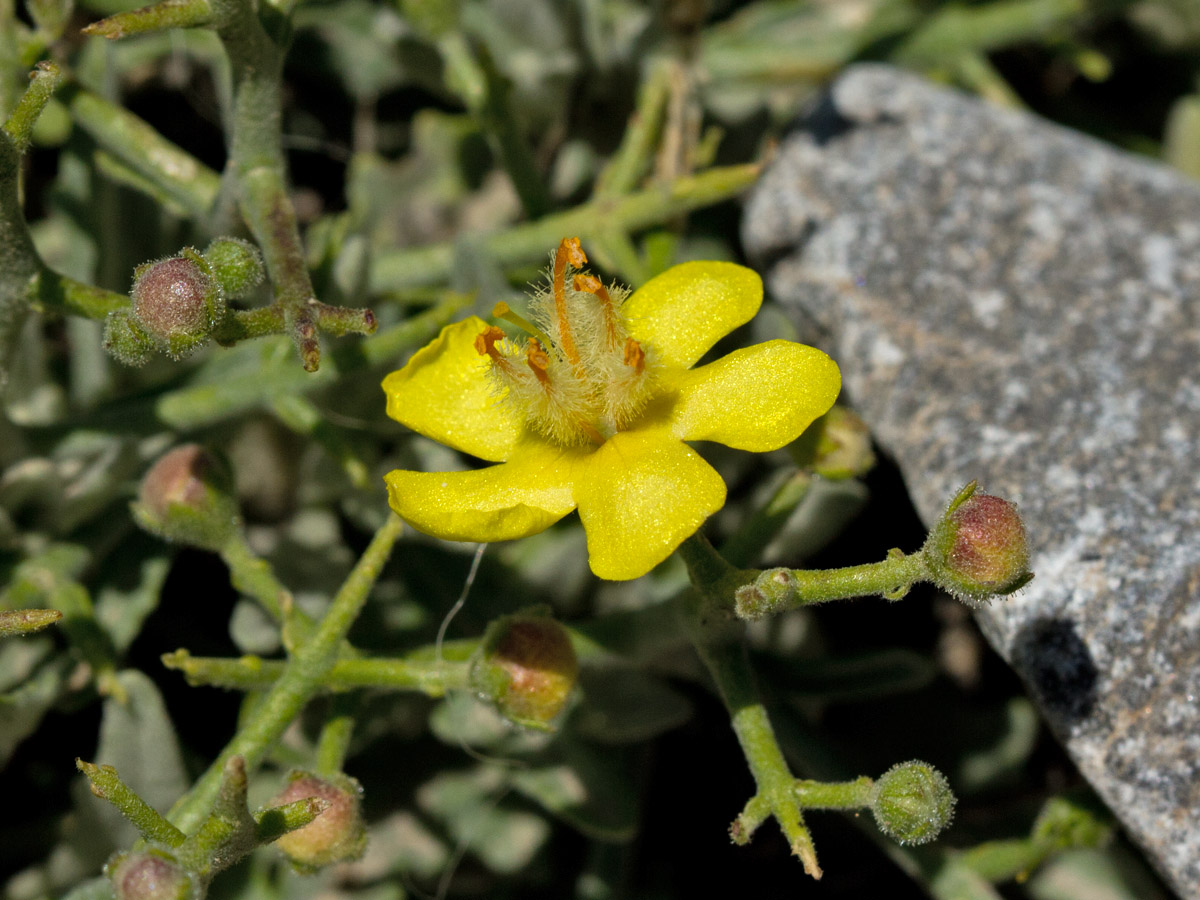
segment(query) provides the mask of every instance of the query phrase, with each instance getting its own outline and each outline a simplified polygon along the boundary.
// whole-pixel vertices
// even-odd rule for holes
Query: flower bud
[[[493,703],[506,718],[520,725],[550,731],[554,719],[563,711],[578,674],[578,661],[566,630],[549,616],[524,613],[502,618],[492,623],[471,666],[470,684],[486,699]]]
[[[155,849],[121,854],[115,857],[105,866],[105,873],[112,882],[115,900],[191,900],[198,895],[193,880],[187,871],[167,852]]]
[[[263,280],[264,272],[261,254],[257,247],[245,240],[227,237],[213,239],[204,252],[203,256],[213,276],[219,283],[226,297],[232,299],[243,297]]]
[[[916,760],[893,766],[876,781],[871,794],[871,808],[880,830],[899,843],[909,845],[923,844],[933,840],[948,826],[953,816],[956,799],[945,778],[937,769],[926,763]]]
[[[269,803],[269,807],[279,806],[312,797],[325,801],[327,807],[309,824],[283,835],[274,842],[298,871],[308,875],[329,864],[357,859],[366,851],[367,835],[361,812],[362,789],[357,780],[343,774],[322,778],[308,772],[292,771],[285,789]]]
[[[867,424],[857,414],[842,406],[835,405],[788,448],[796,463],[830,480],[842,480],[864,475],[874,467],[876,461]]]
[[[224,299],[220,287],[210,275],[208,263],[194,250],[186,247],[179,256],[144,264],[136,269],[132,292],[132,314],[162,351],[175,358],[181,358],[202,345],[217,322],[224,314]]]
[[[958,494],[928,538],[923,551],[934,581],[940,587],[967,603],[980,603],[994,596],[1012,593],[1026,584],[1033,577],[1028,568],[1028,550],[1024,526],[1015,504],[996,496],[976,492],[973,482]]]
[[[104,348],[114,357],[126,365],[134,367],[144,365],[152,355],[155,347],[154,341],[138,321],[125,309],[109,312],[106,320],[103,341]]]
[[[159,459],[143,478],[137,501],[130,506],[139,526],[165,539],[215,550],[220,549],[228,540],[237,526],[237,508],[229,490],[231,479],[226,467],[214,456],[197,444],[188,444],[173,449]]]

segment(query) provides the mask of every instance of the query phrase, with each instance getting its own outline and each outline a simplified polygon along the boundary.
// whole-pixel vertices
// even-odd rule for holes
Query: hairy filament
[[[568,264],[578,268],[588,262],[580,246],[579,238],[563,238],[555,254],[552,282],[558,328],[562,352],[577,372],[582,373],[582,361],[575,344],[568,315],[565,285],[565,277]]]

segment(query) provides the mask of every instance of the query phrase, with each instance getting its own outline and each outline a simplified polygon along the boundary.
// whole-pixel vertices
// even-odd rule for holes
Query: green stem
[[[679,548],[695,590],[680,611],[689,634],[731,716],[732,725],[756,785],[755,797],[731,828],[734,840],[743,844],[768,813],[777,820],[794,853],[812,878],[822,877],[810,833],[804,823],[795,788],[796,781],[785,760],[756,688],[740,629],[730,612],[733,585],[744,575],[726,562],[699,533],[686,540]]]
[[[176,28],[196,27],[207,24],[212,20],[212,8],[207,0],[162,0],[162,2],[132,10],[120,12],[91,24],[82,29],[85,34],[98,35],[111,39],[119,39],[130,35]]]
[[[64,91],[64,98],[73,120],[103,148],[122,163],[154,185],[193,217],[204,218],[213,210],[219,192],[220,180],[218,174],[181,148],[166,139],[155,129],[139,117],[93,93],[77,86],[69,86]]]
[[[350,746],[356,721],[356,713],[360,698],[356,696],[343,696],[332,698],[330,714],[322,726],[316,749],[316,766],[318,774],[329,775],[342,771]]]
[[[654,151],[662,131],[663,120],[670,91],[670,66],[656,65],[651,70],[639,93],[635,113],[631,118],[616,152],[597,178],[594,195],[597,199],[624,195],[633,190],[639,181],[651,168]]]
[[[887,559],[880,562],[834,569],[810,570],[772,569],[761,573],[753,582],[738,589],[735,594],[736,613],[741,618],[751,620],[805,606],[840,599],[876,595],[899,600],[913,584],[930,576],[923,553],[905,555],[894,549]]]
[[[318,318],[313,309],[316,301],[303,250],[296,215],[286,187],[286,163],[282,148],[282,66],[287,42],[268,35],[250,0],[213,0],[219,36],[229,58],[234,80],[234,107],[228,173],[233,180],[242,214],[261,249],[275,291],[275,300],[307,372],[318,370],[321,350],[317,336]]]
[[[315,624],[310,616],[294,604],[291,592],[278,579],[269,563],[258,556],[250,547],[241,528],[236,528],[220,551],[221,558],[230,569],[231,581],[236,589],[254,598],[265,611],[283,627],[283,643],[289,652],[303,643],[312,634]]]
[[[326,678],[335,665],[342,642],[366,600],[403,527],[401,521],[393,515],[381,527],[332,602],[312,637],[301,646],[238,732],[192,788],[173,808],[170,816],[182,830],[187,831],[201,821],[218,790],[225,761],[242,754],[249,768],[255,767],[312,696],[320,691]]]
[[[93,793],[114,805],[137,829],[146,840],[160,842],[175,847],[182,845],[185,839],[184,833],[169,822],[122,782],[113,767],[93,764],[76,758],[76,766],[88,779]]]
[[[680,214],[734,197],[754,181],[761,170],[757,163],[713,169],[619,198],[594,199],[578,207],[487,236],[482,242],[487,252],[501,267],[540,261],[564,236],[579,235],[587,242],[590,235],[612,229],[634,231],[667,221]],[[451,274],[454,262],[455,243],[449,241],[423,247],[382,253],[375,259],[370,276],[370,290],[375,293],[435,284],[445,281]]]
[[[21,609],[9,611],[0,611],[0,637],[6,637],[29,634],[44,629],[62,618],[62,612],[52,609]]]
[[[43,63],[32,74],[32,81],[0,129],[0,387],[6,379],[9,355],[13,349],[29,308],[33,280],[43,267],[27,227],[21,204],[21,156],[29,144],[34,123],[48,101],[60,77],[59,69],[51,63]]]
[[[220,551],[220,556],[230,570],[231,582],[236,589],[252,597],[277,621],[282,621],[282,610],[286,598],[290,597],[290,592],[277,578],[269,564],[255,554],[249,546],[241,529],[235,529],[234,533]]]
[[[105,319],[109,313],[129,307],[130,301],[128,296],[81,282],[44,268],[31,286],[31,293],[44,312],[53,312],[76,315],[91,319]]]
[[[796,782],[785,760],[764,707],[758,695],[742,643],[710,642],[702,638],[696,642],[697,650],[713,678],[731,717],[731,723],[755,782],[757,806],[769,810],[780,826],[794,854],[801,860],[807,874],[815,878],[822,875],[810,833],[804,822],[795,788]],[[754,826],[762,821],[761,809],[756,809],[754,817],[758,822],[738,820],[734,826],[734,837],[741,842],[748,840]]]
[[[422,652],[421,657],[348,659],[338,660],[326,674],[317,690],[321,692],[336,692],[367,688],[420,692],[432,697],[441,697],[448,691],[467,688],[468,665],[464,662],[437,661]],[[185,650],[179,650],[162,656],[165,667],[182,671],[192,686],[208,686],[247,691],[261,691],[275,686],[288,670],[289,663],[264,659],[251,655],[234,659],[193,657]]]
[[[847,782],[822,782],[810,780],[796,780],[793,787],[796,796],[801,807],[807,809],[851,810],[869,808],[871,804],[871,793],[874,783],[873,779],[866,776]]]
[[[327,808],[327,802],[315,797],[309,797],[265,810],[256,820],[256,841],[261,844],[270,843],[284,834],[298,829],[310,823]]]
[[[31,74],[31,81],[21,98],[4,123],[3,128],[15,145],[18,154],[23,154],[28,147],[32,138],[33,127],[61,81],[62,73],[58,66],[50,61],[41,61]]]

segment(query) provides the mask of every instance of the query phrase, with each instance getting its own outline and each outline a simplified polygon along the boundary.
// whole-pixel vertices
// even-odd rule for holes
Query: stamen
[[[504,355],[496,346],[498,342],[506,339],[504,332],[496,326],[489,326],[475,337],[474,346],[478,353],[489,357],[494,369],[510,377],[514,372],[514,366],[513,361]]]
[[[580,246],[578,238],[563,238],[556,252],[553,268],[553,288],[557,321],[562,351],[576,372],[582,372],[582,361],[576,347],[567,313],[567,307],[565,291],[565,276],[567,265],[580,266],[586,263],[586,259]]]
[[[504,332],[496,326],[487,326],[484,331],[477,335],[474,342],[474,347],[480,355],[487,355],[494,361],[498,361],[502,358],[500,353],[495,346],[497,342],[506,338]]]
[[[643,372],[645,364],[645,352],[637,341],[631,337],[626,340],[624,351],[624,364],[634,369],[636,373],[640,375]]]
[[[573,286],[576,291],[591,293],[601,301],[606,327],[607,346],[616,349],[619,331],[615,308],[610,296],[600,280],[588,272],[574,276]]]
[[[549,391],[550,386],[548,373],[549,357],[537,339],[531,339],[527,349],[527,364],[534,373],[540,383]]]
[[[493,308],[491,316],[510,322],[541,342],[544,346],[548,346],[552,343],[547,336],[532,323],[512,310],[505,301],[498,301]]]

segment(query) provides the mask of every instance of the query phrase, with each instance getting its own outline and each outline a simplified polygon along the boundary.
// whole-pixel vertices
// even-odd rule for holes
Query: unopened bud
[[[220,284],[227,298],[232,299],[244,297],[263,280],[264,272],[261,253],[253,244],[241,239],[222,237],[213,240],[204,251],[203,256],[213,276]]]
[[[520,725],[550,731],[553,722],[563,710],[578,675],[578,661],[566,630],[556,621],[546,616],[526,613],[501,618],[491,624],[471,668],[471,685],[486,699],[493,703],[506,718]]]
[[[876,464],[869,428],[859,415],[843,406],[835,405],[788,448],[796,463],[830,480],[842,480],[864,475]]]
[[[130,506],[139,525],[164,539],[215,550],[224,546],[237,526],[237,506],[230,493],[231,478],[224,464],[198,444],[188,444],[173,449],[158,460],[143,478],[137,502]]]
[[[994,596],[1012,593],[1026,584],[1033,577],[1028,567],[1028,550],[1025,529],[1015,504],[1002,498],[977,492],[973,481],[958,494],[938,524],[930,534],[923,551],[935,584],[967,603],[980,603]]]
[[[195,250],[186,247],[180,255],[137,267],[132,293],[132,314],[162,351],[175,358],[181,358],[203,344],[214,326],[224,314],[225,306],[221,289],[211,276],[208,264]]]
[[[919,761],[911,761],[893,766],[876,781],[871,796],[871,808],[880,830],[899,843],[909,845],[923,844],[933,840],[948,826],[953,817],[956,799],[942,773],[929,764]]]
[[[323,778],[307,772],[292,771],[286,788],[267,805],[274,807],[313,797],[323,800],[327,805],[309,824],[281,836],[274,842],[298,871],[308,874],[330,864],[358,859],[366,851],[367,835],[361,812],[361,787],[355,779],[343,774]]]
[[[104,348],[114,357],[127,366],[140,366],[145,364],[153,354],[155,347],[155,342],[138,321],[126,308],[109,313],[106,320],[103,341]]]
[[[115,900],[191,900],[198,895],[192,877],[168,852],[155,849],[121,854],[113,858],[105,867],[105,872],[112,883]]]

